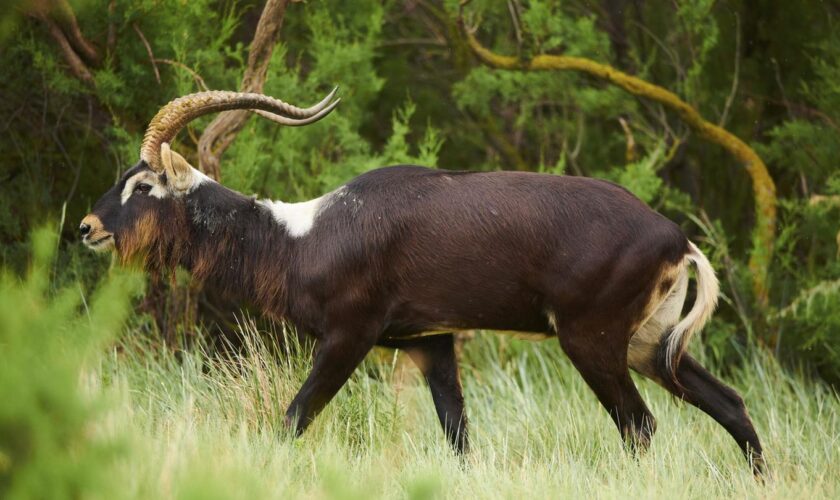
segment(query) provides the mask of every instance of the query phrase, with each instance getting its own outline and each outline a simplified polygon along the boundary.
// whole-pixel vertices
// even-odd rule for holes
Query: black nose
[[[91,228],[91,226],[85,223],[82,223],[79,228],[80,234],[80,235],[84,237],[85,236],[90,232]]]

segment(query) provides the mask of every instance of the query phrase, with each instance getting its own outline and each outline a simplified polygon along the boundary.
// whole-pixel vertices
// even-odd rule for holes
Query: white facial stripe
[[[169,189],[160,182],[156,174],[147,171],[141,172],[131,177],[126,183],[121,195],[121,203],[124,205],[132,195],[138,183],[142,182],[153,186],[148,195],[163,199],[173,194],[177,196],[190,193],[202,184],[215,181],[202,172],[192,167],[191,168],[187,184],[189,187],[183,191],[177,191],[171,194]]]
[[[161,185],[156,175],[150,172],[146,172],[144,171],[137,174],[128,179],[121,194],[121,204],[125,204],[135,191],[136,185],[142,182],[151,185],[152,189],[149,191],[148,195],[161,199],[165,198],[167,195],[167,191],[165,187]]]
[[[264,200],[260,202],[270,210],[273,216],[278,223],[285,226],[289,235],[296,238],[304,236],[311,230],[320,211],[329,206],[332,202],[336,194],[343,192],[343,187],[338,190],[315,199],[309,201],[297,203],[285,203],[281,201]]]

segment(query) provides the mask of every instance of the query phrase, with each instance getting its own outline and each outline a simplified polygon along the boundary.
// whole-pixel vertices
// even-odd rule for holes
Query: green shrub
[[[3,396],[0,406],[0,498],[77,498],[105,486],[109,479],[108,470],[117,448],[116,441],[96,434],[90,426],[101,412],[102,402],[99,397],[87,394],[82,385],[90,355],[115,337],[130,309],[130,299],[141,283],[136,276],[117,272],[104,281],[88,304],[79,286],[71,286],[51,291],[50,273],[56,246],[56,235],[48,230],[39,230],[33,236],[33,260],[27,277],[20,279],[4,271],[0,281],[0,392]]]

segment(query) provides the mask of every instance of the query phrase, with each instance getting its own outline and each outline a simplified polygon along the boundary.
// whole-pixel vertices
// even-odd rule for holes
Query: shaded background
[[[329,118],[309,127],[290,129],[250,118],[221,157],[220,180],[236,190],[286,200],[306,200],[376,166],[409,162],[449,169],[491,170],[516,169],[601,177],[621,183],[675,221],[709,253],[721,278],[724,295],[719,313],[703,334],[709,354],[727,363],[738,363],[744,350],[764,349],[793,366],[804,366],[830,383],[840,382],[840,224],[840,41],[837,28],[840,1],[785,2],[768,0],[649,2],[640,0],[474,1],[466,8],[467,22],[484,45],[499,53],[527,58],[540,54],[580,56],[603,63],[675,92],[713,124],[719,124],[751,145],[766,163],[777,189],[779,210],[766,304],[755,297],[748,262],[755,216],[752,186],[745,169],[725,150],[698,137],[678,117],[655,102],[637,98],[596,78],[572,72],[505,71],[484,66],[474,57],[458,25],[458,1],[330,1],[287,3],[265,76],[264,92],[299,105],[311,105],[335,84],[341,85],[342,104]],[[25,267],[30,230],[46,222],[61,227],[62,247],[53,277],[57,282],[79,281],[91,288],[111,264],[78,248],[75,235],[78,221],[122,172],[136,162],[144,127],[159,107],[175,97],[202,89],[240,89],[264,1],[57,1],[14,2],[0,14],[0,64],[3,69],[0,130],[0,236],[3,265],[17,270]],[[182,132],[175,148],[197,166],[199,139],[214,117],[206,117]]]

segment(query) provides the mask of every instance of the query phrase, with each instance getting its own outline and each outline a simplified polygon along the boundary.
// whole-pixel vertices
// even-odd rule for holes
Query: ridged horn
[[[331,112],[341,99],[334,99],[338,86],[316,105],[306,108],[301,108],[262,94],[227,91],[210,91],[194,93],[174,99],[160,109],[150,123],[146,131],[139,155],[153,170],[160,172],[164,169],[161,160],[161,144],[170,142],[187,123],[206,114],[237,109],[247,109],[275,122],[286,126],[301,126],[316,122]]]

